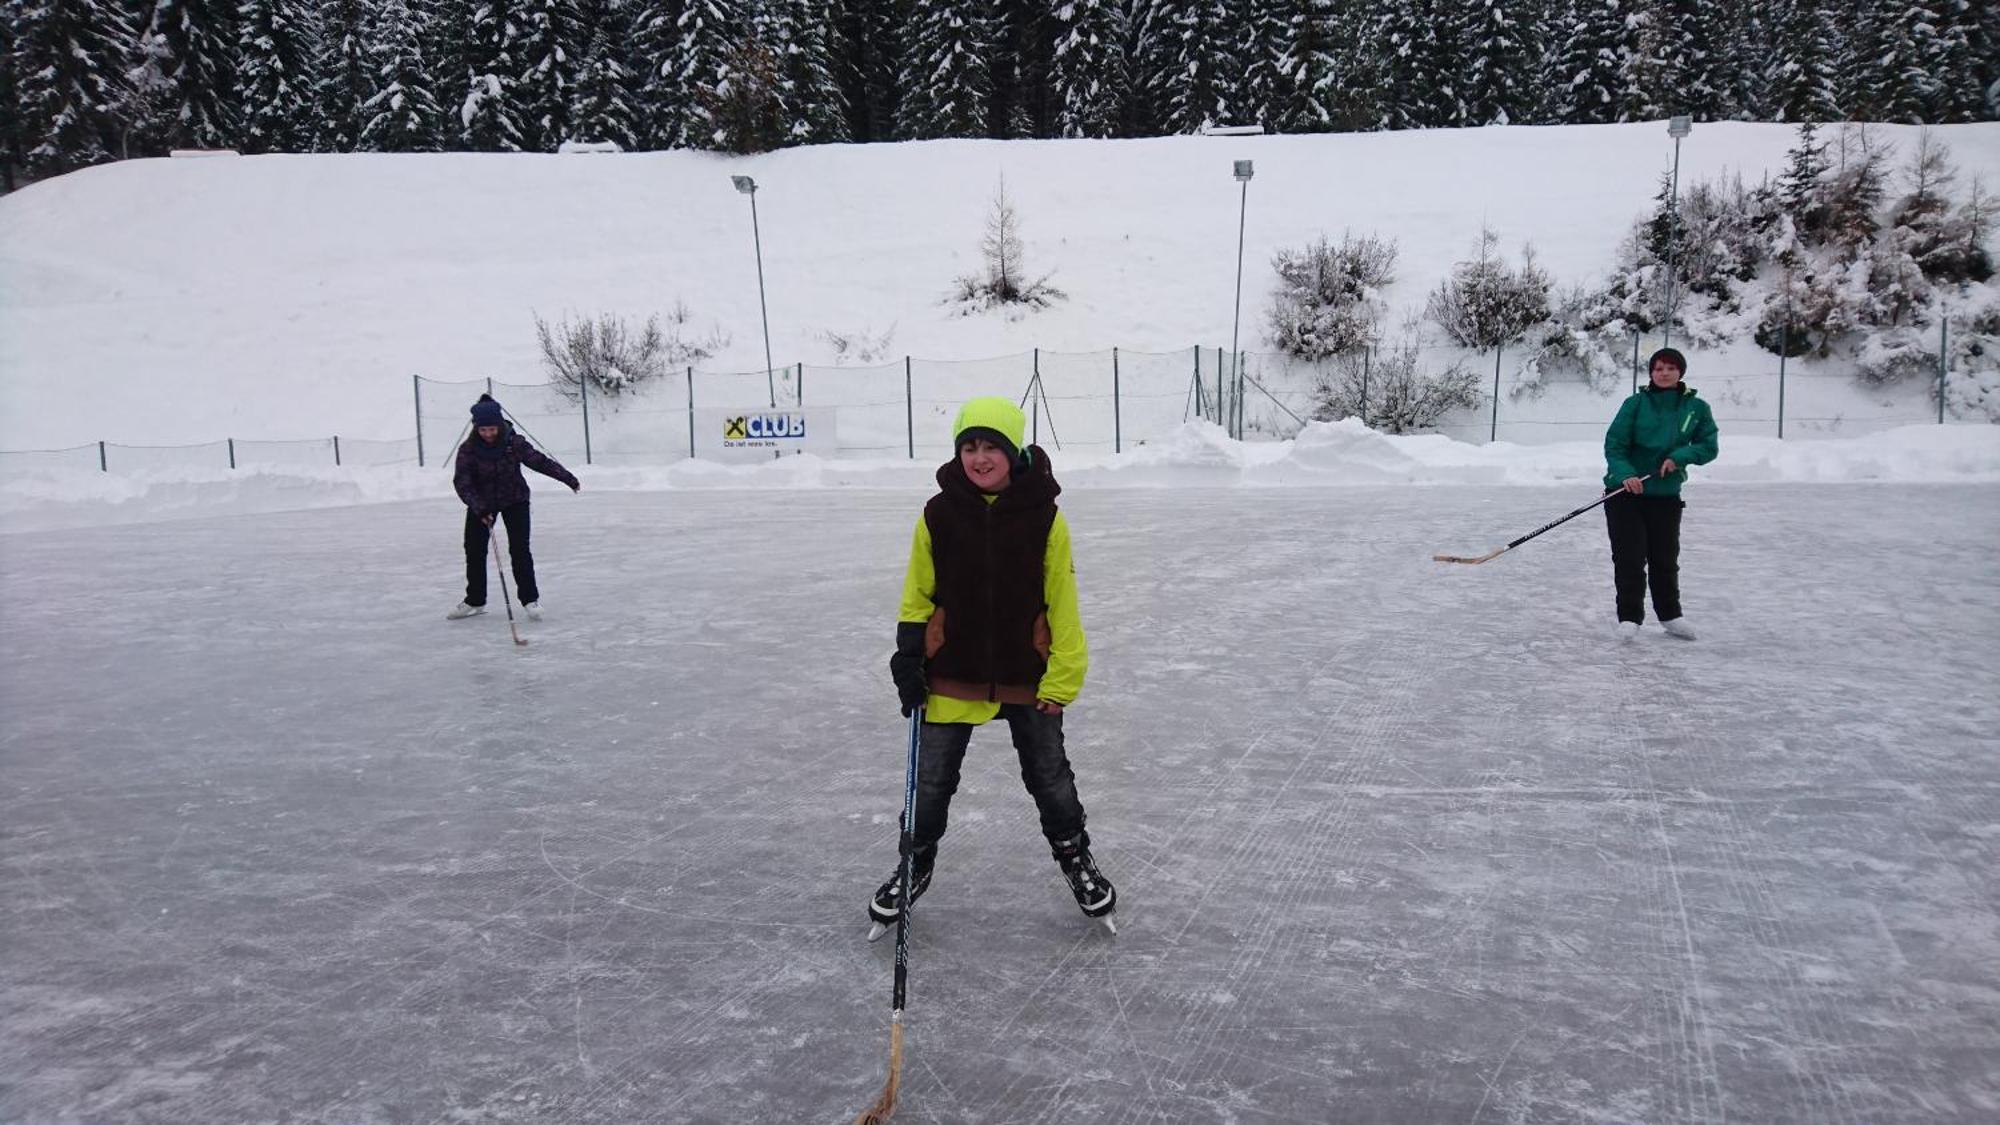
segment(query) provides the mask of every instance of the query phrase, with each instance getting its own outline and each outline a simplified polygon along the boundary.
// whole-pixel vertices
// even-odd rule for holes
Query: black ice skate
[[[901,912],[901,870],[900,866],[874,894],[867,908],[871,926],[868,936],[870,943],[877,940],[896,924]],[[911,875],[911,904],[921,898],[930,884],[935,858],[935,846],[917,848]]]
[[[1097,868],[1089,850],[1089,839],[1086,832],[1073,837],[1051,843],[1052,853],[1062,870],[1078,905],[1086,916],[1098,920],[1114,935],[1117,931],[1112,915],[1116,905],[1116,890]]]

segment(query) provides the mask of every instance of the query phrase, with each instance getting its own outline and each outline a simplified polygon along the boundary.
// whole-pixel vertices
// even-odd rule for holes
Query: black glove
[[[926,622],[899,622],[897,628],[896,651],[890,659],[890,670],[898,693],[902,715],[906,717],[925,705],[929,693],[925,668],[925,656]]]

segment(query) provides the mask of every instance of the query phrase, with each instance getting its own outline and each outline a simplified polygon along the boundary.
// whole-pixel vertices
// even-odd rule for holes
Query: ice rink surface
[[[1001,728],[976,733],[933,889],[914,914],[903,1122],[1800,1122],[1993,1122],[2000,1112],[2000,489],[1988,486],[1691,486],[1683,556],[1687,612],[1702,638],[1612,643],[1608,551],[1596,512],[1479,568],[1432,564],[1432,552],[1483,553],[1590,498],[1560,488],[1104,489],[1067,494],[1093,667],[1066,729],[1100,864],[1122,892],[1116,938],[1081,918],[1050,861]],[[886,669],[902,563],[921,492],[567,493],[541,488],[534,514],[547,617],[512,647],[503,615],[443,621],[460,594],[459,508],[439,501],[0,537],[0,1119],[9,1122],[846,1122],[876,1095],[887,1067],[892,942],[865,944],[864,898],[892,867],[905,743]]]

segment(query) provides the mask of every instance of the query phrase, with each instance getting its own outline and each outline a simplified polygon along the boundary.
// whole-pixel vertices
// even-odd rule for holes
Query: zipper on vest
[[[987,569],[985,587],[987,605],[986,658],[984,669],[988,675],[989,702],[997,702],[997,660],[996,655],[997,613],[997,576],[998,570],[993,547],[992,516],[993,503],[983,502],[982,524],[984,541],[983,547]]]

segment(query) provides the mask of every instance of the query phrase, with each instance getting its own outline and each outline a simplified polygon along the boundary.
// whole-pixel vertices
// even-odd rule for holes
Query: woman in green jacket
[[[957,455],[937,470],[938,491],[916,524],[900,605],[897,646],[890,665],[904,716],[923,708],[914,810],[911,902],[927,889],[972,730],[998,717],[1007,721],[1025,785],[1039,810],[1041,829],[1083,913],[1109,922],[1116,892],[1096,866],[1063,737],[1063,714],[1082,687],[1089,657],[1078,610],[1068,524],[1054,502],[1060,490],[1043,449],[1023,445],[1027,421],[1015,403],[998,397],[967,401],[953,425]],[[901,908],[899,879],[892,875],[869,901],[870,920],[884,928],[895,923]]]
[[[1692,641],[1696,634],[1683,615],[1680,599],[1678,560],[1680,524],[1685,504],[1679,496],[1689,465],[1707,464],[1718,455],[1718,430],[1710,409],[1683,380],[1687,360],[1676,348],[1661,348],[1651,356],[1649,385],[1626,399],[1608,428],[1603,445],[1607,464],[1604,486],[1623,490],[1604,505],[1614,564],[1619,636],[1633,641],[1644,618],[1644,602],[1649,584],[1655,615],[1668,635]]]

